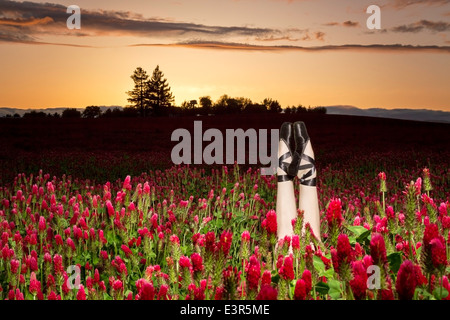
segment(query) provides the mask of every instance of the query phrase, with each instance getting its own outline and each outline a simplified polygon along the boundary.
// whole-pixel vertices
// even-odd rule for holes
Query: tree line
[[[196,100],[186,100],[179,106],[173,105],[174,101],[174,96],[169,85],[167,80],[158,65],[154,70],[151,76],[141,67],[137,67],[131,76],[134,83],[133,89],[127,92],[129,105],[123,108],[109,108],[104,111],[98,106],[88,106],[82,111],[75,108],[68,108],[63,110],[62,114],[31,111],[24,114],[22,118],[96,118],[129,117],[180,116],[189,115],[214,115],[229,114],[252,113],[279,113],[283,112],[287,114],[304,113],[315,113],[326,114],[327,110],[323,107],[306,107],[302,105],[294,106],[289,106],[283,109],[278,101],[270,98],[265,98],[262,102],[256,103],[249,98],[241,97],[231,97],[225,94],[220,97],[217,101],[213,101],[210,96],[203,96]],[[12,116],[8,115],[5,117],[12,117],[17,118],[21,116],[17,113]]]
[[[182,103],[180,107],[173,106],[174,98],[167,80],[158,65],[153,72],[151,78],[144,69],[140,67],[136,68],[131,77],[134,83],[134,88],[126,93],[130,96],[127,101],[131,103],[131,107],[136,109],[140,116],[177,115],[194,115],[227,114],[250,113],[266,113],[264,112],[278,113],[282,112],[282,108],[278,101],[270,98],[266,98],[260,103],[254,103],[250,99],[243,97],[234,98],[227,95],[223,95],[214,103],[210,96],[204,96],[199,98],[199,100],[187,100]],[[301,105],[286,108],[285,113],[302,113],[306,112],[327,113],[324,107],[307,108]]]
[[[181,107],[172,106],[167,108],[165,114],[169,116],[216,115],[222,114],[257,113],[281,113],[281,108],[277,102],[269,98],[260,103],[253,103],[250,99],[244,98],[232,98],[227,95],[223,95],[218,101],[213,102],[209,96],[199,98],[200,103],[195,100],[185,101]],[[98,106],[89,106],[82,110],[74,108],[67,108],[61,113],[46,113],[42,111],[31,111],[24,114],[22,118],[107,118],[130,117],[142,117],[138,109],[132,106],[121,108],[117,107],[109,108],[104,111]],[[326,108],[322,107],[307,107],[300,105],[298,106],[293,106],[283,109],[285,114],[316,113],[326,114]],[[21,116],[16,112],[14,115],[6,115],[5,118],[21,118]]]

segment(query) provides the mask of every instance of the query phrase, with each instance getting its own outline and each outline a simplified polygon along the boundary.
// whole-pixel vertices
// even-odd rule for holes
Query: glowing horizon
[[[210,96],[214,102],[224,94],[234,97],[246,97],[258,103],[268,97],[278,100],[283,108],[294,105],[319,106],[349,105],[364,109],[371,108],[397,109],[402,108],[450,111],[449,75],[450,71],[450,2],[442,0],[380,1],[382,30],[368,30],[365,22],[370,15],[365,12],[371,1],[281,0],[216,0],[213,5],[208,0],[171,1],[94,1],[80,0],[76,3],[82,10],[80,30],[68,30],[65,24],[69,15],[64,10],[73,1],[55,0],[53,4],[42,1],[29,2],[7,1],[0,2],[0,71],[0,107],[28,109],[59,108],[83,108],[90,105],[111,106],[128,106],[126,91],[134,87],[130,76],[136,67],[143,67],[150,75],[158,64],[170,84],[177,106],[186,100],[197,100],[202,96]]]

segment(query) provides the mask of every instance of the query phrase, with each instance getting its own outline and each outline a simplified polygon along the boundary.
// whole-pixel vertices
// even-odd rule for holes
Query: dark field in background
[[[360,166],[362,170],[371,170],[375,174],[380,171],[399,170],[417,170],[416,174],[425,166],[432,168],[438,164],[449,169],[450,159],[450,124],[444,124],[349,116],[312,114],[298,115],[269,114],[259,115],[228,115],[207,117],[151,118],[51,119],[0,119],[0,184],[8,184],[19,173],[36,173],[41,169],[52,175],[70,174],[75,177],[86,178],[101,183],[110,180],[122,179],[127,175],[137,175],[145,171],[168,168],[173,165],[170,158],[170,153],[176,142],[170,142],[172,132],[179,128],[185,128],[193,132],[194,121],[199,120],[203,121],[203,132],[209,128],[219,128],[224,134],[226,129],[279,129],[284,121],[304,121],[308,129],[316,156],[318,169],[331,165],[335,169],[344,169],[348,166]],[[204,147],[210,142],[204,142]]]

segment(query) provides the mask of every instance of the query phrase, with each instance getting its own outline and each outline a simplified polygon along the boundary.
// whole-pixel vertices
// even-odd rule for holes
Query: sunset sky
[[[138,65],[150,74],[158,64],[169,82],[177,104],[206,95],[216,101],[223,93],[235,97],[247,97],[258,103],[268,96],[278,100],[283,107],[300,104],[313,106],[350,105],[362,108],[419,108],[450,111],[450,0],[444,0],[229,0],[54,0],[25,2],[0,0],[0,107],[26,108],[83,107],[90,105],[128,105],[126,92],[134,87],[130,76]],[[73,4],[81,7],[81,30],[68,30],[66,7]],[[372,3],[381,7],[381,30],[369,30],[365,24],[370,15],[365,11]]]

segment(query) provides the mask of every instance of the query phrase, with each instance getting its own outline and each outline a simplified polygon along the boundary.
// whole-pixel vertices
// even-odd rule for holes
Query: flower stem
[[[431,285],[432,273],[430,273],[428,279],[429,279],[428,288],[429,293],[433,293],[431,291]]]

